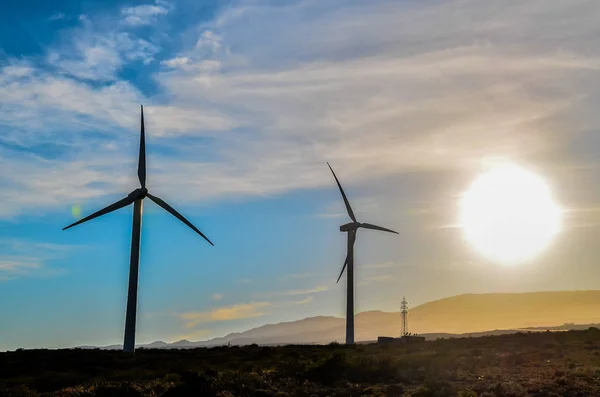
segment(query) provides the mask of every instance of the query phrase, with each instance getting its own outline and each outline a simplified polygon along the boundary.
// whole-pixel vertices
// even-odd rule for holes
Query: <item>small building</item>
[[[412,343],[425,342],[425,337],[410,335],[406,335],[399,338],[380,336],[377,342],[380,345],[388,345],[392,344],[396,345],[397,344]]]
[[[406,335],[401,338],[405,343],[410,343],[423,342],[425,341],[425,337],[413,335]]]

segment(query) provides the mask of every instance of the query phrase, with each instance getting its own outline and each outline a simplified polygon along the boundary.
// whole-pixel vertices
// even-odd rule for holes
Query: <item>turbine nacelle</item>
[[[128,198],[133,199],[131,200],[143,199],[147,197],[148,193],[148,189],[144,187],[142,188],[140,188],[136,189],[128,195]]]
[[[343,232],[347,232],[354,231],[361,227],[363,225],[359,222],[351,222],[340,226],[340,231]]]

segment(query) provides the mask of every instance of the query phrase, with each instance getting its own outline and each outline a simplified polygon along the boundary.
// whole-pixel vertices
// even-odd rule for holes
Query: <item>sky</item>
[[[215,243],[214,248],[149,200],[144,204],[136,342],[202,340],[265,324],[319,315],[345,316],[345,282],[335,283],[345,256],[345,237],[338,228],[349,220],[326,161],[337,173],[359,220],[398,230],[398,235],[360,230],[356,246],[356,310],[398,311],[402,295],[413,305],[464,293],[598,289],[600,268],[597,264],[600,212],[598,152],[600,148],[600,50],[598,46],[600,4],[595,0],[493,0],[412,0],[174,1],[27,0],[4,5],[0,22],[0,349],[122,344],[127,288],[132,210],[131,206],[63,232],[62,228],[79,218],[114,202],[139,186],[136,178],[140,103],[145,108],[149,190],[175,207]],[[564,212],[562,230],[549,247],[532,261],[519,266],[501,266],[481,256],[466,242],[457,222],[459,198],[493,158],[509,159],[543,177]]]

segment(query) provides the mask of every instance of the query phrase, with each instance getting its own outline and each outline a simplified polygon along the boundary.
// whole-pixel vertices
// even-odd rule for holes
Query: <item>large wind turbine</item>
[[[376,230],[398,234],[398,232],[375,225],[367,223],[361,223],[357,221],[346,195],[335,173],[329,164],[327,163],[336,181],[344,201],[348,214],[352,220],[352,222],[340,226],[340,232],[347,232],[347,255],[343,267],[337,280],[338,283],[347,265],[347,301],[346,324],[346,344],[354,344],[354,246],[357,230],[361,228]]]
[[[214,245],[207,237],[178,212],[163,200],[150,194],[146,187],[146,163],[144,118],[142,105],[141,110],[141,127],[140,146],[138,166],[138,176],[141,186],[133,191],[126,197],[64,228],[64,230],[109,213],[124,207],[133,203],[133,221],[129,281],[124,340],[123,350],[126,352],[134,352],[135,348],[135,335],[139,260],[141,225],[142,217],[143,199],[147,197],[188,226],[201,236],[212,245]]]

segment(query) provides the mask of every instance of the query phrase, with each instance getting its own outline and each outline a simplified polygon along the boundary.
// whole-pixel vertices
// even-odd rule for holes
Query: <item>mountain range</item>
[[[569,291],[517,293],[464,294],[430,302],[412,308],[408,316],[409,332],[433,339],[443,337],[480,336],[493,334],[512,333],[520,331],[584,329],[600,322],[600,291]],[[225,336],[204,341],[193,342],[185,340],[169,343],[160,341],[137,346],[147,348],[188,348],[224,345],[245,345],[255,343],[261,345],[300,344],[324,344],[334,342],[343,342],[345,333],[345,319],[328,316],[317,316],[296,321],[265,325],[242,332],[229,334]],[[397,312],[367,311],[359,313],[355,316],[355,333],[357,341],[376,341],[378,336],[400,336],[401,313]],[[120,349],[122,345],[110,345],[101,349]],[[81,348],[93,348],[90,346],[81,346]]]

